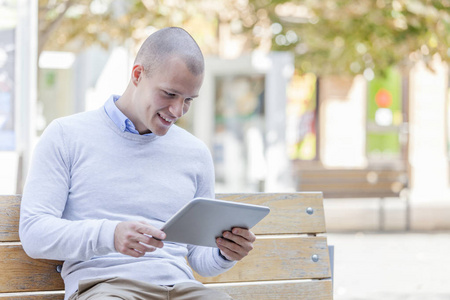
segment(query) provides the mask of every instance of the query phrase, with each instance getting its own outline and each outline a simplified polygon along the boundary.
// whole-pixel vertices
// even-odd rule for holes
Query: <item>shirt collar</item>
[[[104,106],[104,108],[106,113],[109,117],[122,132],[126,132],[124,131],[130,132],[134,134],[139,134],[131,120],[123,114],[120,110],[115,104],[115,102],[121,97],[118,95],[112,95],[107,101]],[[146,135],[150,135],[153,133],[149,133],[147,134],[143,134]]]

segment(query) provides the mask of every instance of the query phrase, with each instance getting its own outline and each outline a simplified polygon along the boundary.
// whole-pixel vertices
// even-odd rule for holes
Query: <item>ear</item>
[[[140,81],[142,76],[144,76],[144,69],[142,65],[134,65],[132,70],[131,79],[131,80],[136,87]]]

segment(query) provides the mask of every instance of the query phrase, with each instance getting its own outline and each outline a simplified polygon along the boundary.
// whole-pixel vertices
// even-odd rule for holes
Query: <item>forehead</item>
[[[169,89],[173,92],[176,92],[185,96],[190,97],[198,95],[201,86],[203,81],[203,73],[196,75],[191,72],[185,62],[181,58],[177,57],[172,57],[165,60],[160,66],[159,70],[153,74],[152,78],[153,77],[161,88]]]

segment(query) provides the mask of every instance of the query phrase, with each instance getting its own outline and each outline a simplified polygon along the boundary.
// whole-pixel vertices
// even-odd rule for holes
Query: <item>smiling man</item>
[[[116,103],[118,107],[133,123],[140,134],[152,132],[157,135],[164,135],[175,121],[188,111],[190,105],[194,98],[197,97],[203,80],[204,64],[202,53],[195,42],[189,35],[181,34],[179,29],[172,29],[159,31],[155,33],[146,40],[137,55],[132,72],[131,80],[127,89]]]
[[[204,62],[202,52],[191,36],[181,28],[165,28],[151,35],[143,44],[137,55],[126,90],[121,96],[113,95],[100,109],[54,120],[46,129],[36,147],[23,195],[19,230],[24,249],[30,257],[47,259],[64,260],[62,272],[66,290],[65,299],[231,299],[226,294],[206,288],[194,279],[190,266],[203,276],[215,276],[229,269],[252,250],[255,237],[250,230],[235,228],[217,240],[217,248],[212,248],[164,242],[165,235],[159,229],[177,210],[196,197],[214,198],[214,171],[210,152],[203,143],[174,123],[186,113],[199,92],[203,80]]]

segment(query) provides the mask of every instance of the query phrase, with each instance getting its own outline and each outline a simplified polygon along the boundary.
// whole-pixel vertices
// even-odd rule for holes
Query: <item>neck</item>
[[[123,94],[121,96],[115,103],[117,107],[127,118],[131,120],[138,131],[141,135],[149,133],[151,133],[151,131],[146,128],[144,130],[140,130],[137,126],[139,124],[136,124],[133,112],[132,108],[131,110],[132,104],[132,96],[134,92],[135,88],[135,87],[131,81],[130,82]]]
[[[130,107],[129,103],[130,103],[132,98],[133,88],[134,87],[131,82],[130,82],[128,86],[124,92],[120,97],[115,103],[119,110],[127,117],[131,120],[133,120],[133,116],[131,112],[128,108]]]

